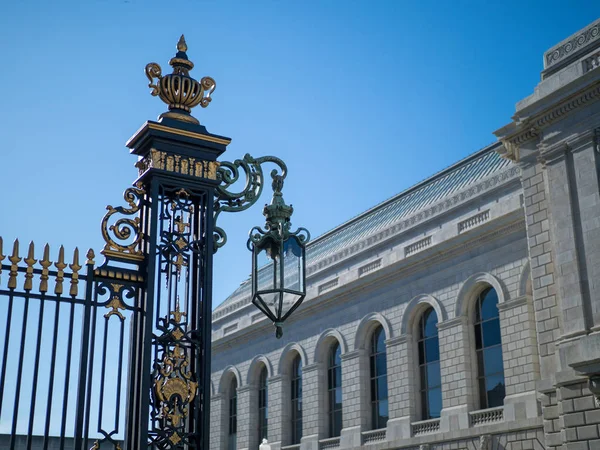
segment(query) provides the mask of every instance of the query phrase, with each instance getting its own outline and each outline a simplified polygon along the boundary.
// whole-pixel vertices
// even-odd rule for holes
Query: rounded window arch
[[[268,439],[268,369],[263,363],[259,373],[258,388],[258,442],[262,442],[263,439]]]
[[[371,413],[371,423],[372,429],[378,429],[385,428],[387,424],[389,414],[388,407],[387,359],[385,341],[385,333],[382,326],[378,325],[372,332],[370,340],[370,350],[369,354],[370,372]]]
[[[336,437],[340,436],[342,427],[342,391],[341,346],[337,340],[330,346],[327,364],[328,419],[329,433],[329,437]]]
[[[294,445],[299,444],[302,436],[302,357],[297,353],[292,361],[291,382],[291,434],[292,440],[291,444]]]
[[[417,336],[418,359],[419,369],[419,384],[421,419],[426,420],[440,417],[442,405],[440,358],[438,332],[437,328],[438,320],[437,314],[433,307],[429,306],[422,314],[418,323]]]
[[[237,444],[237,390],[238,386],[236,377],[232,377],[232,378],[228,392],[228,444],[227,446],[228,450],[236,450]]]
[[[501,406],[504,404],[505,390],[505,384],[500,326],[499,311],[497,306],[499,301],[498,294],[493,287],[489,286],[479,292],[476,298],[473,310],[473,320],[477,366],[477,380],[480,408],[483,409]]]

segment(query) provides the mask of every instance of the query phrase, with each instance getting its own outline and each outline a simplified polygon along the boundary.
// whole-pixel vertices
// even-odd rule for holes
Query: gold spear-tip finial
[[[177,50],[183,52],[187,52],[188,47],[187,46],[184,35],[182,34],[177,44]]]

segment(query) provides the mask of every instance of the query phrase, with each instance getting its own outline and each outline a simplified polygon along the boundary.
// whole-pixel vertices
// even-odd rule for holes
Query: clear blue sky
[[[210,74],[218,83],[211,105],[195,114],[210,131],[233,138],[225,159],[272,154],[283,158],[291,169],[284,191],[285,199],[295,207],[294,226],[306,226],[315,237],[495,140],[491,132],[510,121],[515,102],[532,92],[539,79],[544,51],[600,16],[600,2],[489,1],[255,1],[249,2],[114,0],[44,1],[3,1],[0,10],[0,83],[3,99],[0,111],[0,180],[3,189],[0,234],[7,244],[18,236],[22,242],[51,243],[54,256],[60,243],[68,249],[93,247],[98,252],[103,245],[99,225],[107,204],[122,204],[122,192],[136,177],[135,161],[123,144],[148,119],[155,119],[165,108],[159,100],[150,96],[143,70],[147,62],[156,61],[165,68],[181,33],[185,33],[196,78]],[[264,223],[261,211],[267,195],[253,209],[221,219],[230,241],[215,257],[215,307],[250,273],[250,255],[244,246],[249,228]]]

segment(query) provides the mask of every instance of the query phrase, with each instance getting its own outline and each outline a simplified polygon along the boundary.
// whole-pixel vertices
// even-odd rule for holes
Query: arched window
[[[237,380],[234,378],[231,383],[229,391],[229,409],[228,432],[228,450],[235,450],[237,443]]]
[[[262,439],[267,439],[268,423],[268,400],[267,377],[268,376],[267,369],[264,365],[261,371],[259,380],[258,397],[258,438],[259,436],[258,442],[262,442]]]
[[[378,429],[383,428],[387,425],[388,415],[388,397],[387,374],[387,368],[385,344],[385,334],[383,329],[380,325],[373,333],[371,338],[370,361],[371,393],[371,403],[372,429]]]
[[[420,393],[421,401],[421,419],[426,420],[440,417],[442,406],[441,381],[439,346],[437,327],[438,318],[434,309],[431,307],[424,312],[419,322],[418,339],[419,367]]]
[[[480,406],[483,409],[504,405],[505,386],[499,317],[497,292],[490,286],[479,294],[475,307],[475,324],[474,328],[478,371],[477,378],[479,390]]]
[[[296,355],[292,365],[291,388],[291,400],[292,412],[291,416],[292,436],[292,445],[299,444],[302,436],[302,364],[300,355]]]
[[[342,391],[341,368],[341,349],[337,340],[330,350],[328,362],[328,401],[329,437],[335,437],[340,436],[342,425]]]

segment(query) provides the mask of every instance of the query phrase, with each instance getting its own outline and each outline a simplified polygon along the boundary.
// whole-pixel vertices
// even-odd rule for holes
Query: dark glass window
[[[505,385],[501,343],[498,305],[498,297],[496,291],[492,288],[487,288],[478,296],[475,311],[475,336],[478,372],[477,378],[479,391],[480,405],[482,409],[500,406],[504,405]]]
[[[380,325],[374,332],[371,338],[370,361],[371,393],[371,403],[372,429],[378,429],[386,427],[388,419],[388,401],[387,370],[385,342],[385,333]]]
[[[267,376],[267,370],[264,366],[260,374],[258,394],[258,416],[259,418],[258,425],[259,438],[258,443],[262,442],[262,439],[267,439],[268,423],[268,399]]]
[[[426,420],[440,417],[442,406],[441,381],[439,354],[439,345],[437,327],[437,316],[434,309],[430,307],[422,316],[419,325],[418,343],[421,405],[421,419]]]
[[[237,443],[237,381],[233,379],[230,386],[229,395],[229,410],[228,433],[228,450],[235,450]]]
[[[329,437],[335,437],[340,436],[342,427],[342,391],[341,368],[341,349],[337,341],[330,349],[328,364],[328,404],[329,426]]]
[[[302,436],[302,364],[300,355],[297,355],[293,361],[291,383],[291,400],[292,412],[291,416],[292,434],[292,445],[299,444]]]

